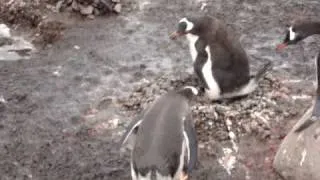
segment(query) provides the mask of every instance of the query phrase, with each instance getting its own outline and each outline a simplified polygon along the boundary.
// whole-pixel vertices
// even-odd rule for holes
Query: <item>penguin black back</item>
[[[180,176],[180,174],[188,173],[192,170],[197,158],[197,147],[196,132],[194,128],[194,124],[191,117],[191,111],[189,106],[190,100],[199,92],[193,87],[186,87],[178,91],[171,91],[157,99],[144,113],[144,114],[132,122],[123,137],[122,145],[130,134],[136,134],[135,143],[132,151],[131,166],[133,179],[151,179],[156,177],[169,178]],[[183,172],[183,167],[186,167],[184,160],[186,154],[188,158],[187,164],[188,168],[188,172]]]

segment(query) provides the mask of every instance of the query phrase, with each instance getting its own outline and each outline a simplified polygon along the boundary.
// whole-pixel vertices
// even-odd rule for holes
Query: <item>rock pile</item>
[[[279,125],[285,119],[296,116],[298,112],[292,108],[294,102],[290,98],[290,90],[282,84],[272,74],[268,74],[260,83],[259,88],[253,93],[247,97],[241,98],[241,100],[233,100],[218,102],[205,102],[201,96],[195,102],[192,109],[198,133],[198,137],[200,141],[205,142],[212,140],[223,141],[235,138],[230,136],[240,137],[247,134],[254,135],[262,139],[273,138],[281,138],[272,136],[279,136],[279,133],[272,133],[273,129]],[[190,76],[184,77],[180,77],[168,75],[164,75],[152,82],[143,85],[137,88],[127,99],[123,99],[119,101],[123,108],[130,111],[139,112],[143,109],[158,96],[164,94],[170,89],[180,88],[186,85],[196,85],[197,83],[195,77]]]
[[[119,13],[121,12],[122,5],[119,0],[59,0],[56,5],[56,10],[61,11],[66,8],[72,9],[74,11],[78,12],[83,15],[85,16],[92,17],[101,15],[112,12]]]

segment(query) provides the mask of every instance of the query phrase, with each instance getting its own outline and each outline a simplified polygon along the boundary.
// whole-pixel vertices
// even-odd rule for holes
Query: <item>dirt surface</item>
[[[272,87],[276,89],[287,89],[277,101],[280,109],[287,109],[289,116],[270,121],[269,135],[265,136],[258,132],[249,132],[243,129],[237,133],[237,144],[239,151],[235,154],[237,162],[229,175],[219,162],[223,149],[230,146],[230,139],[214,135],[209,141],[200,133],[208,131],[198,126],[198,131],[201,137],[200,158],[199,164],[191,179],[222,179],[233,179],[237,180],[248,179],[256,180],[261,179],[275,180],[280,179],[271,168],[272,158],[281,139],[310,104],[310,95],[314,90],[312,85],[314,68],[313,58],[318,50],[319,45],[313,37],[294,47],[290,47],[285,53],[275,53],[275,46],[283,37],[285,25],[293,18],[307,17],[315,19],[319,17],[320,7],[318,0],[295,1],[291,0],[263,0],[259,1],[245,0],[221,0],[203,1],[191,0],[153,1],[142,0],[126,2],[123,13],[118,16],[103,17],[92,20],[83,20],[64,14],[49,13],[48,19],[58,20],[67,25],[63,37],[50,46],[44,46],[28,60],[12,61],[0,61],[0,172],[1,180],[22,179],[117,179],[121,180],[130,179],[128,151],[120,153],[116,145],[124,129],[132,117],[136,115],[139,108],[130,110],[123,108],[123,100],[128,99],[133,92],[147,84],[158,84],[158,77],[167,77],[162,81],[169,82],[173,78],[180,79],[188,78],[192,71],[190,56],[184,39],[174,42],[168,39],[168,35],[175,27],[178,20],[185,15],[207,13],[222,19],[238,33],[242,43],[250,57],[253,72],[267,60],[273,61],[275,66],[269,78],[264,80],[268,87],[259,94],[263,97],[271,91]],[[18,32],[25,36],[34,36],[33,32],[20,27]],[[242,100],[222,104],[222,106],[236,107]],[[227,132],[223,122],[221,128],[217,127],[211,131]],[[22,22],[12,21],[11,27],[16,27]],[[151,91],[150,97],[164,92]],[[207,4],[202,12],[199,11],[203,3]],[[0,22],[9,23],[8,19],[1,18]],[[40,11],[40,15],[44,16],[48,13]],[[244,101],[249,101],[250,95]]]

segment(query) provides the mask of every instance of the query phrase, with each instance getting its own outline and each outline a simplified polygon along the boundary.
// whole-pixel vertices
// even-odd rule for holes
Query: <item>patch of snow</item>
[[[282,83],[299,83],[303,80],[297,79],[291,79],[287,80],[283,80]]]
[[[306,95],[293,95],[292,98],[294,100],[301,99],[299,100],[310,99],[312,98],[312,96]]]
[[[77,45],[74,45],[74,49],[79,50],[81,48]]]
[[[231,170],[234,169],[234,165],[236,162],[236,157],[231,153],[233,152],[232,149],[228,148],[223,148],[224,156],[225,157],[221,157],[218,161],[225,169],[230,176],[231,174]]]
[[[61,75],[61,68],[63,67],[59,66],[58,65],[57,70],[56,69],[53,73],[54,76],[60,77]]]

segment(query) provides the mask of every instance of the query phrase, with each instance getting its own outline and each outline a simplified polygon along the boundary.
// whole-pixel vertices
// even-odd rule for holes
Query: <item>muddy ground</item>
[[[70,13],[55,14],[50,11],[48,19],[56,19],[67,25],[62,38],[49,46],[41,44],[29,60],[0,61],[0,160],[0,179],[8,180],[17,179],[117,179],[121,180],[130,179],[128,151],[120,153],[116,146],[120,136],[128,122],[137,112],[125,110],[119,100],[127,99],[133,91],[142,85],[155,82],[158,76],[168,75],[169,78],[185,72],[192,72],[191,61],[185,40],[173,42],[169,40],[168,35],[175,27],[177,20],[185,15],[206,13],[225,20],[239,35],[242,43],[251,59],[252,72],[267,60],[272,60],[275,66],[271,75],[281,86],[290,90],[285,103],[281,103],[281,108],[290,109],[295,113],[271,124],[270,132],[276,135],[262,138],[255,133],[246,133],[238,138],[237,143],[240,149],[237,157],[238,163],[229,176],[218,161],[219,157],[215,150],[201,149],[199,166],[191,179],[237,180],[248,179],[256,180],[261,179],[275,180],[280,178],[273,171],[271,167],[273,155],[281,139],[310,104],[310,95],[313,91],[314,69],[313,59],[320,45],[312,37],[281,54],[274,51],[275,46],[283,37],[285,25],[293,18],[307,17],[315,19],[319,17],[320,3],[316,0],[295,1],[291,0],[223,0],[202,1],[192,0],[162,0],[154,1],[143,0],[127,2],[122,14],[99,17],[93,20],[75,17]],[[21,25],[20,21],[12,21],[11,27],[17,27],[15,33],[23,36],[30,40],[34,39],[34,30]],[[223,146],[227,140],[213,139],[212,143],[219,147]],[[199,11],[203,3],[207,4],[202,12]],[[8,19],[0,18],[0,22],[8,23]],[[47,15],[45,10],[40,15]]]

